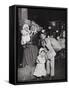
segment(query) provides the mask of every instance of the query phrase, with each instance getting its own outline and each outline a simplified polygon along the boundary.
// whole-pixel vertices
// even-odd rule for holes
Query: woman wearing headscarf
[[[23,38],[21,39],[21,44],[23,46],[23,59],[22,60],[23,61],[22,64],[23,64],[23,68],[18,71],[19,72],[19,77],[21,80],[28,80],[28,79],[32,79],[33,78],[33,74],[32,73],[33,73],[35,67],[36,59],[37,58],[38,50],[37,46],[33,44],[33,39],[34,37],[32,35],[30,36],[30,34],[31,32],[30,32],[31,30],[29,30],[29,27],[28,24],[25,24],[23,25],[24,27],[23,28],[25,29],[21,31],[21,32],[23,35],[27,35],[24,37],[24,36],[22,36]],[[25,37],[27,37],[26,39]],[[28,32],[26,33],[26,32]],[[26,31],[25,31],[26,30]],[[24,31],[24,32],[23,31]],[[25,32],[25,33],[24,32]],[[29,37],[30,36],[30,37]]]

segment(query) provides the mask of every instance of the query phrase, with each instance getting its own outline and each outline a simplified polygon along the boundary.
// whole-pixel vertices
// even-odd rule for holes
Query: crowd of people
[[[37,80],[35,79],[39,80],[45,78],[53,79],[55,75],[55,57],[57,52],[64,48],[65,48],[65,31],[63,31],[64,38],[63,39],[59,39],[61,38],[59,37],[58,36],[56,40],[53,36],[52,38],[52,35],[47,35],[46,30],[42,27],[37,24],[33,21],[27,20],[25,20],[23,26],[22,24],[21,37],[21,44],[23,47],[23,55],[22,64],[22,68],[19,68],[18,71],[18,80],[24,81],[27,80]],[[38,46],[35,44],[33,44],[33,38],[34,38],[36,34],[38,34],[39,32],[39,37]],[[63,43],[60,42],[62,41]]]

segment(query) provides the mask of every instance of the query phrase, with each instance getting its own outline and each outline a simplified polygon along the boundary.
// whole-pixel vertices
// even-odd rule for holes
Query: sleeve
[[[40,64],[39,57],[37,57],[36,61],[38,64],[39,62]]]

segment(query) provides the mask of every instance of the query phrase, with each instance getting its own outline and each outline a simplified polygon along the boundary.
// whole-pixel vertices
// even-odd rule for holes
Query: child
[[[37,63],[35,70],[33,75],[37,77],[39,77],[46,76],[46,72],[45,65],[46,59],[45,55],[46,57],[46,52],[44,48],[40,48],[39,53],[39,54],[36,61]]]
[[[24,45],[28,42],[30,41],[30,32],[29,27],[26,23],[25,25],[24,23],[23,28],[21,31],[22,35],[21,44]]]

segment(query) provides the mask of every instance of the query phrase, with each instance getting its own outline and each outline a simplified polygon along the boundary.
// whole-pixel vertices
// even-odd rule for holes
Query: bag
[[[50,38],[50,41],[52,46],[55,51],[60,51],[62,49],[58,41],[54,38]]]

